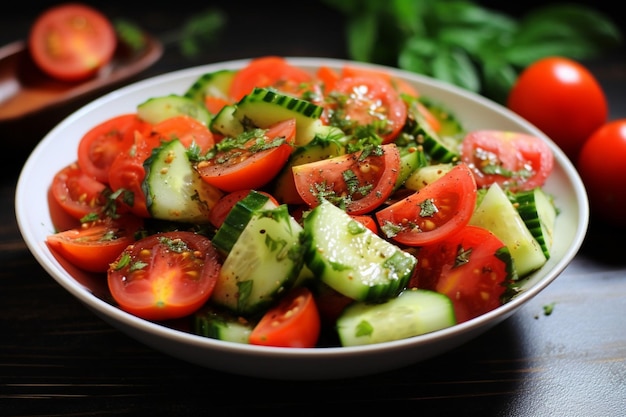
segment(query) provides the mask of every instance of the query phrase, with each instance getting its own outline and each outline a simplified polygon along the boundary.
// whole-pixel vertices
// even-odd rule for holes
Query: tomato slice
[[[302,69],[289,64],[286,59],[276,56],[266,56],[251,60],[248,65],[238,71],[232,81],[229,93],[234,100],[238,101],[244,96],[249,93],[256,87],[271,87],[284,92],[295,93],[301,90],[302,84],[307,84],[313,80],[312,75]]]
[[[488,230],[480,227],[467,225],[441,242],[423,247],[419,251],[416,271],[410,282],[409,287],[431,289],[449,296],[453,303],[458,324],[495,309],[502,304],[502,298],[511,280],[512,262],[508,250],[503,242]]]
[[[124,216],[117,219],[106,218],[83,224],[79,227],[56,233],[47,237],[46,242],[49,248],[55,251],[72,264],[84,270],[94,272],[106,272],[109,266],[127,246],[135,241],[135,234],[143,224],[141,220],[134,216]]]
[[[370,126],[382,139],[383,143],[390,143],[396,138],[405,123],[407,115],[406,103],[402,100],[399,93],[384,76],[372,75],[362,71],[353,76],[340,78],[336,83],[332,92],[326,92],[327,100],[325,115],[328,119],[328,123],[342,128],[346,133],[355,134],[365,126]]]
[[[434,243],[442,240],[455,233],[468,223],[474,210],[476,202],[476,184],[472,172],[466,164],[460,163],[434,182],[430,183],[420,190],[376,212],[376,218],[382,232],[389,238],[399,243],[411,246],[420,246]]]
[[[105,184],[88,175],[81,169],[77,163],[72,163],[58,171],[53,178],[51,186],[52,195],[56,201],[66,213],[79,220],[88,214],[100,212],[106,203],[106,199],[103,193],[107,188]]]
[[[92,176],[97,180],[108,185],[110,167],[113,161],[118,154],[127,150],[132,146],[134,139],[135,132],[139,132],[142,134],[148,134],[150,130],[150,124],[142,120],[134,113],[130,113],[116,116],[97,125],[88,131],[82,138],[79,144],[78,151],[78,164],[85,173]]]
[[[213,135],[209,128],[198,120],[187,115],[180,115],[168,118],[154,125],[153,132],[164,141],[170,141],[173,139],[179,139],[186,148],[190,148],[194,144],[199,147],[202,153],[207,152],[214,144],[214,140]]]
[[[290,119],[277,123],[264,131],[260,129],[245,133],[235,138],[226,138],[219,142],[217,154],[210,159],[197,163],[197,169],[203,180],[223,191],[230,192],[245,189],[257,189],[267,184],[282,168],[287,161],[291,153],[295,139],[296,127],[295,119]]]
[[[153,149],[160,145],[160,136],[151,134],[147,135],[136,134],[133,145],[127,150],[120,153],[113,161],[109,173],[109,184],[113,192],[123,191],[118,199],[121,207],[125,207],[136,215],[145,218],[150,217],[142,184],[146,174],[143,164],[145,160],[149,157]]]
[[[278,304],[266,312],[252,331],[249,337],[250,344],[257,345],[285,347],[291,347],[308,348],[315,347],[319,337],[321,328],[321,319],[313,295],[307,287],[296,287],[279,300]]]
[[[512,191],[529,190],[543,185],[553,169],[554,162],[553,154],[547,143],[537,137],[531,135],[515,132],[487,130],[481,130],[468,133],[462,143],[462,151],[461,158],[473,171],[478,187],[487,187],[495,182]]]
[[[367,213],[379,206],[391,195],[399,172],[400,157],[397,147],[393,144],[385,144],[368,153],[361,151],[292,167],[296,189],[306,204],[313,208],[324,198],[345,209],[347,213],[355,215]]]
[[[90,6],[73,3],[68,3],[56,6],[46,10],[37,17],[31,28],[28,39],[29,50],[33,60],[42,71],[59,80],[72,82],[81,81],[93,76],[112,59],[117,45],[117,37],[112,22],[103,14]]]
[[[114,299],[123,310],[147,320],[166,320],[184,317],[194,312],[208,300],[216,284],[220,268],[218,254],[207,237],[192,232],[174,231],[151,235],[136,242],[123,251],[108,270],[108,285]]]

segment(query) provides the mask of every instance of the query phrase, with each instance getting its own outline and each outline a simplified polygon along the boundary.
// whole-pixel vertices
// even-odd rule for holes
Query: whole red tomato
[[[592,214],[610,224],[620,226],[626,226],[626,160],[626,119],[618,119],[604,125],[592,134],[581,149],[577,163],[577,168],[587,190]]]
[[[562,57],[548,57],[537,61],[529,66],[522,72],[509,94],[507,101],[507,107],[539,128],[557,144],[574,163],[580,150],[587,138],[608,120],[608,105],[604,91],[591,72],[578,62]]]
[[[90,6],[78,3],[62,3],[43,11],[35,20],[31,28],[28,39],[28,44],[31,56],[38,67],[49,76],[59,80],[73,82],[82,81],[93,76],[112,59],[117,45],[117,39],[114,27],[108,17],[98,10]]]

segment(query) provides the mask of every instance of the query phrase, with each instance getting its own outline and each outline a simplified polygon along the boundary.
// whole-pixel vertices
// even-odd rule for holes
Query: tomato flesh
[[[79,220],[88,214],[100,212],[105,203],[105,199],[103,193],[106,189],[106,185],[83,172],[76,162],[63,168],[55,174],[52,182],[51,189],[52,194],[56,202],[63,208],[66,213]]]
[[[125,249],[108,270],[108,283],[112,296],[122,309],[144,319],[153,320],[165,320],[179,318],[189,315],[201,307],[209,298],[217,281],[220,265],[217,253],[208,238],[191,232],[178,231],[158,233],[142,239]]]
[[[510,271],[511,266],[510,255],[507,263],[505,255],[501,255],[498,251],[507,250],[503,242],[487,229],[467,225],[441,242],[422,247],[418,253],[418,261],[416,271],[410,282],[409,287],[425,288],[439,292],[449,296],[453,303],[458,324],[464,322],[495,309],[502,304],[502,297],[511,278]]]
[[[338,80],[328,98],[336,97],[326,105],[326,112],[330,125],[336,125],[351,134],[356,133],[364,126],[371,126],[375,132],[379,135],[384,143],[390,143],[397,137],[405,122],[407,114],[406,104],[390,83],[382,77],[357,75],[353,77],[345,77]]]
[[[34,61],[40,69],[52,77],[63,81],[74,82],[81,81],[91,77],[111,60],[117,45],[117,38],[113,25],[107,17],[97,10],[86,5],[71,3],[55,6],[45,11],[36,19],[31,28],[28,39],[29,50]]]
[[[300,90],[301,85],[312,81],[312,76],[307,72],[302,69],[290,65],[284,58],[275,56],[268,56],[254,59],[246,66],[237,72],[231,84],[229,94],[235,101],[239,101],[244,96],[249,93],[256,87],[271,87],[284,92],[295,93]]]
[[[296,132],[296,126],[295,119],[290,119],[277,123],[269,128],[262,139],[264,143],[259,151],[259,137],[255,135],[249,141],[246,137],[238,138],[233,138],[238,143],[222,152],[218,152],[216,156],[209,160],[198,163],[197,170],[204,181],[226,192],[231,192],[243,189],[255,189],[263,187],[279,172],[287,161],[292,151]],[[223,140],[220,144],[226,143]]]
[[[256,345],[286,347],[310,348],[316,345],[320,334],[321,324],[320,316],[311,291],[305,287],[299,287],[292,290],[281,299],[277,305],[266,312],[250,334],[249,343]]]
[[[365,156],[362,151],[304,164],[297,165],[292,168],[296,189],[303,200],[309,207],[315,207],[321,202],[320,198],[325,198],[337,205],[344,207],[349,214],[357,215],[369,212],[381,205],[392,193],[398,176],[400,160],[399,152],[395,144],[387,144],[379,147],[379,151],[375,151]]]
[[[78,227],[49,235],[46,241],[48,246],[74,265],[84,270],[94,272],[106,272],[109,266],[125,248],[135,240],[134,235],[143,223],[137,217],[123,217],[119,219],[112,219],[108,218],[83,224]]]
[[[92,176],[97,180],[108,185],[109,177],[109,173],[111,165],[119,153],[127,151],[132,145],[136,133],[144,134],[148,134],[150,130],[150,125],[138,118],[134,112],[113,117],[97,125],[86,133],[82,138],[79,144],[78,153],[78,163],[81,169],[87,174]]]
[[[537,137],[516,132],[483,130],[478,130],[467,134],[462,144],[462,161],[472,168],[478,187],[485,188],[496,182],[502,187],[514,191],[529,190],[543,185],[552,171],[554,163],[553,154],[547,143]]]
[[[420,246],[434,243],[442,240],[455,233],[468,223],[475,208],[477,187],[472,173],[466,164],[460,163],[438,179],[416,192],[376,212],[376,218],[379,226],[387,237],[399,243],[410,246]]]

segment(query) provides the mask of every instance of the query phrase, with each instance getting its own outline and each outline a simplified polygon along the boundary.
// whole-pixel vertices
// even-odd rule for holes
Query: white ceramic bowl
[[[398,341],[366,346],[304,349],[263,347],[225,342],[198,336],[140,319],[115,307],[102,280],[76,270],[68,272],[49,251],[44,242],[47,235],[54,231],[48,210],[47,191],[53,175],[62,167],[75,160],[77,145],[83,133],[106,118],[125,112],[135,111],[138,104],[151,97],[184,92],[200,74],[226,68],[236,69],[246,65],[247,59],[197,67],[159,76],[136,83],[106,95],[70,115],[51,131],[32,152],[21,173],[16,192],[16,216],[23,238],[36,259],[57,282],[100,317],[123,332],[145,344],[170,355],[212,369],[250,376],[275,379],[313,380],[360,376],[399,368],[442,353],[460,345],[506,319],[554,280],[566,267],[580,248],[588,226],[588,202],[584,187],[575,169],[559,148],[535,127],[505,108],[475,94],[423,76],[388,68],[389,72],[414,84],[422,94],[444,104],[454,112],[468,130],[484,128],[526,132],[544,138],[555,154],[555,168],[545,187],[554,197],[561,212],[557,219],[553,254],[545,266],[531,276],[523,285],[523,292],[506,304],[473,320],[433,333]],[[323,64],[340,69],[347,61],[316,58],[289,58],[290,63],[313,70]]]

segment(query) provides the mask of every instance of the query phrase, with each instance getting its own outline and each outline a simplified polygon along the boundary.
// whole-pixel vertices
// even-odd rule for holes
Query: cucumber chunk
[[[147,208],[152,217],[157,219],[193,223],[207,224],[209,213],[223,194],[220,190],[205,182],[196,171],[188,157],[187,150],[180,140],[176,139],[165,143],[153,150],[151,156],[144,162],[145,176],[142,186],[146,199]]]
[[[352,218],[344,211],[324,199],[320,205],[316,206],[304,219],[303,243],[305,247],[305,263],[319,279],[338,292],[352,299],[366,301],[380,301],[397,295],[404,289],[410,278],[417,261],[415,257],[380,237]]]
[[[279,93],[275,90],[267,88],[255,88],[251,93],[245,96],[236,104],[236,108],[233,114],[244,126],[250,124],[254,127],[267,128],[276,123],[284,120],[296,118],[296,135],[295,144],[299,146],[311,142],[322,125],[321,116],[323,111],[322,107],[305,100]]]
[[[206,73],[197,78],[187,90],[184,94],[185,97],[188,97],[200,103],[204,103],[205,97],[217,97],[222,99],[229,100],[229,90],[233,79],[237,71],[230,69],[224,69],[213,72]]]
[[[518,275],[521,278],[535,271],[545,264],[547,260],[540,245],[531,233],[513,204],[499,185],[495,182],[487,191],[479,204],[476,208],[469,224],[480,226],[489,230],[502,240],[509,249]]]
[[[212,302],[242,316],[250,316],[262,311],[274,302],[278,296],[291,287],[300,276],[303,264],[302,248],[300,244],[300,235],[302,228],[289,213],[286,204],[270,209],[260,209],[249,212],[249,218],[225,259],[221,268],[217,282],[211,297]]]
[[[517,210],[531,233],[540,245],[545,256],[549,259],[554,236],[554,230],[557,214],[557,210],[553,202],[540,187],[524,192],[520,192],[515,195],[515,199]]]
[[[185,96],[172,94],[170,95],[150,98],[137,106],[137,113],[139,118],[150,123],[155,124],[174,116],[185,115],[192,117],[204,124],[208,126],[212,116],[204,105],[204,104]]]
[[[392,341],[428,333],[455,325],[456,321],[453,304],[446,295],[433,291],[421,289],[412,289],[401,292],[396,298],[392,298],[382,303],[355,302],[346,307],[337,320],[336,328],[342,346],[357,346]]]
[[[249,344],[249,336],[253,329],[254,325],[253,323],[238,316],[234,315],[227,311],[221,311],[215,308],[205,307],[194,314],[193,321],[193,328],[195,333],[202,336],[229,342]]]

